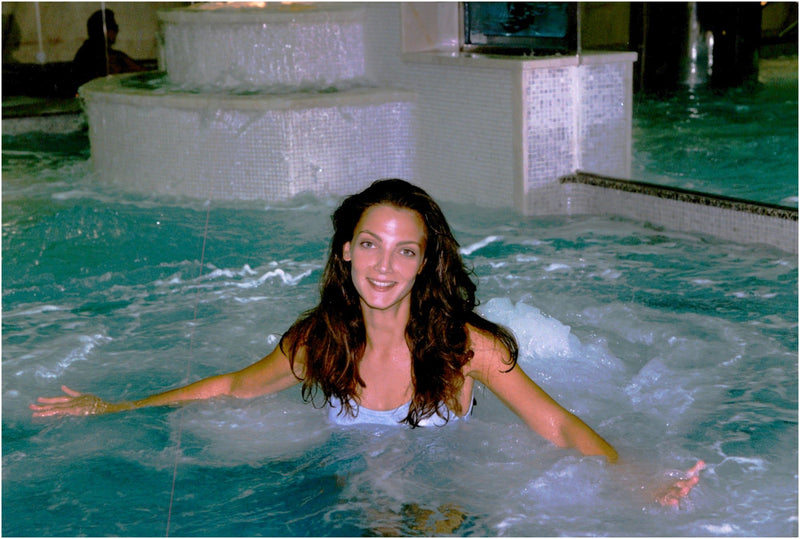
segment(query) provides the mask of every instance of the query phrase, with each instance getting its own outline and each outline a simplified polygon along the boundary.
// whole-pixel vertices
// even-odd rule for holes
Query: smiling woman
[[[111,403],[64,387],[66,396],[40,399],[32,408],[35,416],[106,413],[225,396],[248,398],[277,392],[302,382],[304,399],[312,401],[321,390],[324,404],[340,409],[337,415],[358,418],[360,406],[373,411],[395,410],[408,403],[408,413],[399,421],[415,427],[437,416],[444,425],[451,417],[462,416],[470,409],[474,379],[488,386],[533,429],[560,447],[575,447],[585,454],[602,455],[614,462],[618,453],[583,422],[552,400],[516,366],[518,347],[510,332],[475,313],[475,288],[458,253],[458,245],[439,206],[422,190],[402,180],[380,180],[358,194],[347,197],[333,215],[334,233],[322,283],[320,304],[300,318],[284,335],[276,349],[261,360],[241,370],[200,380],[190,385],[131,402]]]
[[[534,431],[559,447],[577,449],[581,454],[601,456],[613,463],[619,458],[616,450],[584,422],[561,406],[523,372],[517,364],[518,345],[511,332],[476,313],[475,288],[459,254],[457,243],[438,205],[422,190],[402,180],[381,180],[359,193],[346,198],[333,215],[334,233],[321,285],[321,301],[292,325],[272,352],[259,361],[238,371],[209,377],[192,384],[132,402],[111,403],[64,387],[65,396],[41,399],[31,406],[36,416],[100,414],[225,396],[248,398],[279,392],[302,382],[302,397],[313,402],[319,391],[334,423],[382,423],[390,422],[412,426],[444,425],[454,418],[465,416],[471,408],[474,382],[479,380]],[[652,495],[656,502],[673,506],[696,485],[703,462],[698,462],[685,477],[678,477]]]
[[[323,393],[323,402],[338,412],[328,414],[337,423],[364,422],[377,417],[374,412],[393,411],[399,422],[415,426],[446,423],[451,418],[462,416],[470,409],[474,379],[467,371],[476,363],[473,341],[478,330],[491,334],[505,354],[497,355],[502,372],[515,364],[518,347],[511,333],[474,313],[476,288],[463,265],[454,236],[440,208],[426,192],[402,180],[383,180],[344,200],[333,216],[334,233],[322,283],[320,304],[299,321],[283,336],[290,359],[304,358],[303,396],[312,402],[318,390]]]

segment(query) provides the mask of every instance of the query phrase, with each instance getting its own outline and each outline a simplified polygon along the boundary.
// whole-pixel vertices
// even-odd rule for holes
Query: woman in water
[[[239,371],[210,377],[185,386],[131,402],[110,403],[63,386],[64,396],[38,399],[31,407],[34,417],[101,414],[224,396],[248,398],[277,392],[301,383],[304,400],[314,403],[319,395],[331,421],[339,424],[372,423],[440,426],[470,414],[475,380],[485,385],[532,429],[559,447],[578,449],[582,454],[603,456],[610,462],[617,462],[618,452],[584,422],[558,404],[524,373],[517,363],[518,346],[511,332],[474,313],[476,288],[462,262],[457,243],[440,208],[426,192],[400,179],[379,180],[363,191],[346,198],[333,215],[334,232],[329,256],[322,279],[320,303],[295,321],[269,356]],[[701,462],[656,498],[663,504],[674,505],[695,486]]]

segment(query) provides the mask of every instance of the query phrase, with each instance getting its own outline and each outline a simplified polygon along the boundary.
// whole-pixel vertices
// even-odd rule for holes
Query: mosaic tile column
[[[631,155],[632,88],[632,63],[635,58],[635,53],[616,54],[617,61],[608,61],[615,56],[598,54],[579,58],[564,58],[562,65],[551,65],[537,68],[533,61],[522,70],[522,132],[523,162],[520,195],[517,206],[524,214],[547,213],[561,213],[565,210],[563,193],[556,180],[580,170],[606,176],[625,178],[630,177]]]

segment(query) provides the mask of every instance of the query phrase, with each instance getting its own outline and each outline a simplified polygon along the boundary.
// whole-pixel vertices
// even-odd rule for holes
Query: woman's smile
[[[380,281],[373,279],[367,278],[367,281],[375,287],[380,290],[386,290],[392,287],[397,284],[395,281]]]

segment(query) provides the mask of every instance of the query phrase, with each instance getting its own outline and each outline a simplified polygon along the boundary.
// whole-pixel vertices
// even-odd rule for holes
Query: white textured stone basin
[[[163,32],[162,57],[172,82],[188,88],[235,88],[284,86],[296,88],[306,86],[322,87],[365,77],[363,9],[353,4],[322,3],[318,4],[246,3],[202,4],[158,13]]]
[[[196,93],[144,87],[158,74],[134,74],[97,79],[79,88],[88,118],[94,168],[104,181],[146,193],[157,193],[213,199],[243,199],[282,200],[303,192],[325,195],[341,195],[357,191],[379,177],[410,177],[414,168],[413,123],[414,94],[406,91],[366,87],[320,93],[300,92],[281,94]]]

